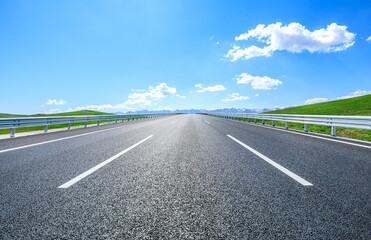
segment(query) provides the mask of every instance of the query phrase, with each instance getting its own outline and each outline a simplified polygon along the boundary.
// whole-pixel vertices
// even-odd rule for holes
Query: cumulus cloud
[[[44,104],[51,105],[63,105],[68,103],[66,101],[61,99],[59,100],[54,99],[50,99]]]
[[[151,105],[153,99],[154,100],[158,100],[165,97],[169,95],[175,95],[176,91],[176,88],[169,87],[166,83],[162,83],[155,87],[150,86],[148,90],[148,91],[141,93],[135,92],[129,95],[128,98],[129,98],[125,103],[125,104],[130,105],[136,104]]]
[[[94,105],[90,105],[78,107],[74,108],[76,109],[71,109],[71,108],[67,111],[75,111],[86,110],[105,111],[112,111],[131,110],[135,110],[137,109],[133,107],[129,107],[124,103],[120,103],[122,104],[110,105],[112,104]]]
[[[131,110],[137,110],[133,105],[139,105],[143,107],[145,106],[149,106],[154,102],[152,101],[157,101],[161,99],[171,95],[175,95],[180,98],[184,98],[185,96],[176,95],[176,90],[177,89],[173,87],[169,87],[166,83],[161,83],[155,87],[149,86],[148,90],[136,92],[129,94],[128,99],[124,102],[119,104],[113,105],[109,104],[97,105],[89,105],[75,108],[74,110],[94,110],[98,111]]]
[[[229,95],[230,97],[231,98],[223,99],[222,100],[222,101],[229,102],[234,101],[247,100],[250,98],[246,96],[240,96],[240,94],[238,93],[233,93]]]
[[[345,96],[338,97],[337,99],[344,99],[356,97],[366,95],[371,94],[371,91],[358,90],[356,91],[351,93]]]
[[[197,90],[197,92],[201,92],[201,93],[206,91],[213,92],[220,91],[224,91],[228,88],[226,88],[222,85],[217,85],[204,88],[203,89],[202,84],[197,84],[194,86],[199,88],[201,89]]]
[[[46,112],[44,113],[48,114],[51,114],[63,112],[59,109],[51,109]]]
[[[355,43],[354,39],[356,34],[347,31],[347,26],[343,26],[333,23],[324,28],[311,32],[304,26],[298,23],[291,23],[286,26],[282,26],[282,23],[278,22],[267,26],[260,24],[254,29],[235,37],[236,41],[255,39],[267,45],[262,48],[253,45],[247,48],[242,48],[239,46],[235,46],[229,50],[225,57],[235,61],[242,58],[246,60],[254,57],[263,56],[270,57],[276,50],[286,50],[293,53],[300,53],[305,50],[311,53],[318,52],[329,52],[342,51],[350,47]]]
[[[224,56],[227,58],[231,58],[231,61],[235,61],[241,58],[243,58],[246,60],[253,57],[264,56],[268,57],[271,56],[272,52],[273,52],[270,47],[268,47],[260,48],[255,46],[251,46],[247,48],[241,49],[241,47],[239,46],[233,46],[233,48],[229,50],[227,54]]]
[[[367,41],[371,41],[371,36],[370,36],[365,40]]]
[[[187,97],[185,96],[184,96],[176,94],[176,96],[182,99],[185,99]]]
[[[312,104],[317,103],[324,102],[328,100],[328,98],[311,98],[313,99],[309,99],[305,101],[305,104]]]
[[[272,88],[273,87],[281,85],[283,83],[279,80],[270,78],[271,77],[263,76],[264,77],[257,76],[253,76],[246,73],[241,73],[237,78],[237,83],[240,84],[249,84],[251,83],[252,88],[255,89],[259,89],[268,90]]]

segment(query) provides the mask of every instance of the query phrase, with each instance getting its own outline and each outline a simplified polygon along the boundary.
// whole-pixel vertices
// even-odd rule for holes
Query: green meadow
[[[301,106],[284,109],[269,112],[265,112],[262,114],[285,114],[308,115],[332,115],[355,116],[371,116],[371,95],[362,96],[346,99],[339,100],[320,103]],[[371,130],[366,130],[347,128],[337,127],[336,135],[342,137],[357,139],[362,140],[371,141]],[[308,131],[311,132],[324,134],[331,135],[331,128],[328,126],[312,125],[308,125]],[[289,123],[289,129],[304,130],[304,124],[294,123]],[[285,122],[276,121],[276,126],[285,127]],[[272,125],[272,121],[265,121],[265,125]],[[261,120],[257,120],[258,123],[261,123]]]

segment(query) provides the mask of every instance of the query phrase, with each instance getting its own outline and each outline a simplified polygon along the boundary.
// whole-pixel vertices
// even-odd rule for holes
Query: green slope
[[[265,114],[287,114],[310,115],[330,115],[371,116],[371,95],[366,95],[364,96],[321,103],[320,103],[289,108],[285,109],[268,112],[263,113]],[[338,127],[337,130],[337,136],[362,140],[371,141],[371,131],[369,130],[354,129]],[[331,132],[330,126],[311,125],[311,123],[308,127],[309,132],[325,134],[329,135]],[[303,130],[305,124],[295,123],[289,123],[289,129]],[[284,127],[286,123],[277,121],[275,126]],[[273,123],[270,121],[266,121],[267,126]]]
[[[371,116],[371,95],[366,95],[364,96],[356,97],[352,98],[333,101],[320,103],[301,106],[295,107],[279,110],[268,112],[263,113],[265,114],[290,114],[313,115],[349,115],[356,116],[354,115],[363,116]]]
[[[0,118],[8,118],[27,117],[39,117],[58,116],[77,116],[96,115],[115,115],[111,113],[99,112],[100,111],[85,110],[81,110],[83,111],[66,112],[62,113],[50,114],[38,114],[28,115],[12,114],[0,113]]]
[[[0,118],[9,118],[30,117],[38,117],[59,116],[77,116],[98,115],[116,115],[114,114],[89,110],[84,110],[80,111],[68,112],[63,113],[51,114],[36,114],[30,115],[10,114],[0,113]],[[43,130],[43,126],[32,126],[28,127],[24,127],[16,128],[16,133],[24,132],[37,131]],[[67,124],[57,124],[53,125],[49,125],[49,129],[61,128],[65,128],[69,125]],[[10,133],[10,129],[0,129],[0,135],[4,134],[8,134]],[[71,126],[81,126],[85,124],[86,123],[80,122],[82,123],[72,123]],[[88,124],[95,124],[98,122],[94,121],[90,121],[92,122],[88,122]],[[103,123],[103,122],[107,122],[105,119],[104,121],[100,121]]]

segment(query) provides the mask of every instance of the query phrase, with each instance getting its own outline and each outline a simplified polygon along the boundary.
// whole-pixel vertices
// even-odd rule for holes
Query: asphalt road
[[[0,239],[371,239],[371,144],[350,145],[345,142],[336,142],[283,130],[278,130],[225,119],[200,115],[179,115],[82,129],[9,139],[0,141]]]

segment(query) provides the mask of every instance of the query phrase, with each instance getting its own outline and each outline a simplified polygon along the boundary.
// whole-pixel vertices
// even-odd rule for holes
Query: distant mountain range
[[[155,113],[185,113],[189,114],[202,113],[214,113],[218,112],[237,113],[259,113],[277,110],[281,109],[277,107],[273,108],[253,109],[248,109],[244,108],[240,109],[234,108],[212,109],[214,110],[200,109],[186,109],[166,110],[150,110],[130,111],[125,113],[121,112],[113,112],[116,114],[134,114]]]

